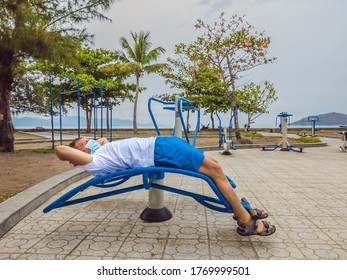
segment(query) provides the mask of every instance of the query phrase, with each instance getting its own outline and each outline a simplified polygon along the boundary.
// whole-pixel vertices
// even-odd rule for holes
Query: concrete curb
[[[0,237],[4,235],[7,232],[21,220],[29,214],[35,209],[45,202],[58,192],[62,190],[69,185],[86,177],[89,174],[80,168],[79,168],[64,172],[39,183],[29,188],[6,200],[0,204]]]

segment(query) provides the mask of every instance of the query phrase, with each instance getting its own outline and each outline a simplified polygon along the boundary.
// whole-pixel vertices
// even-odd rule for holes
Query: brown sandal
[[[238,221],[237,223],[238,223],[237,233],[243,236],[257,235],[262,236],[267,236],[273,234],[276,230],[276,228],[273,224],[270,229],[269,223],[265,221],[261,221],[263,224],[263,231],[260,233],[257,232],[257,231],[259,220],[255,220],[252,225],[245,225]]]

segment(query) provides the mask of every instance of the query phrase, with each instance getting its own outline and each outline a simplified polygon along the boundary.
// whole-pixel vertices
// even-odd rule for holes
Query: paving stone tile
[[[347,229],[346,223],[345,220],[333,215],[331,215],[328,217],[322,215],[319,215],[315,216],[308,216],[308,218],[310,218],[314,224],[321,228],[327,229],[331,228],[336,229]]]
[[[208,242],[204,240],[186,239],[168,239],[165,249],[163,259],[170,260],[181,260],[188,259],[205,260],[210,259],[209,249]]]
[[[10,232],[2,237],[0,240],[0,254],[9,253],[24,253],[33,246],[41,240],[42,236],[38,235],[28,234],[18,234]]]
[[[161,259],[165,248],[166,239],[146,238],[127,238],[123,244],[119,251],[115,256],[114,259]]]
[[[287,233],[291,239],[292,240],[297,244],[299,243],[314,244],[335,244],[334,240],[324,233],[322,229],[321,229],[317,227],[315,228],[306,229],[304,228],[287,228]]]
[[[279,243],[263,242],[258,240],[254,241],[252,236],[252,242],[257,255],[261,260],[301,260],[305,259],[305,256],[302,252],[295,244],[291,243]]]
[[[76,221],[83,222],[90,221],[95,222],[100,221],[100,222],[104,220],[109,213],[109,211],[105,211],[95,210],[93,211],[82,211],[80,212],[69,220],[70,221]]]
[[[53,235],[70,236],[85,236],[89,235],[92,231],[99,224],[98,222],[82,221],[83,222],[77,221],[68,221],[54,231]]]
[[[175,217],[182,223],[187,223],[198,224],[202,225],[206,224],[206,218],[205,213],[203,210],[194,212],[190,211],[183,210],[179,209],[176,208],[175,213]]]
[[[47,213],[43,213],[43,207],[38,210],[33,211],[30,215],[23,220],[27,219],[31,220],[35,219],[39,219],[57,221],[66,221],[70,219],[78,213],[75,208],[71,207],[65,207],[57,209],[56,209]]]
[[[0,260],[15,260],[19,258],[20,256],[20,254],[12,253],[14,254],[10,253],[0,253]]]
[[[91,236],[98,236],[119,237],[125,237],[129,236],[134,226],[134,224],[129,223],[126,221],[118,221],[120,222],[114,221],[104,221],[106,222],[102,222],[95,227],[90,233]]]
[[[206,240],[208,239],[207,228],[198,224],[191,223],[189,224],[180,223],[182,224],[171,225],[167,230],[168,232],[168,238],[171,239],[189,239],[202,240]]]
[[[237,242],[238,241],[231,241],[222,240],[218,241],[210,241],[211,253],[211,259],[216,260],[253,260],[258,258],[249,240]]]
[[[129,237],[134,238],[165,238],[167,237],[169,232],[170,224],[166,223],[153,223],[139,222],[134,226],[133,226],[129,232]]]
[[[347,228],[342,228],[334,229],[336,228],[332,228],[328,229],[322,229],[323,232],[327,235],[334,241],[338,244],[345,245],[347,244]]]
[[[287,231],[293,228],[299,228],[306,229],[309,231],[316,228],[316,225],[308,218],[302,215],[294,216],[289,216],[285,215],[281,216],[276,215],[272,215],[269,219],[273,219],[276,225],[280,225],[283,229]]]
[[[342,246],[331,244],[320,244],[301,243],[300,248],[303,253],[307,259],[314,260],[346,260],[347,258],[347,247],[346,245],[342,247]]]
[[[215,212],[211,210],[208,210],[207,212],[206,210],[207,224],[216,226],[217,225],[234,226],[236,225],[236,221],[233,218],[234,214],[232,213]]]
[[[110,200],[102,199],[104,200],[99,200],[91,202],[85,209],[88,211],[111,211],[115,209],[121,202],[120,200],[114,200],[116,199]]]
[[[248,241],[249,243],[249,237],[245,237],[238,234],[236,230],[238,226],[234,225],[226,225],[228,224],[223,225],[219,224],[214,225],[209,223],[208,228],[208,234],[210,242],[215,241]]]
[[[57,235],[51,234],[53,235],[46,236],[25,252],[30,254],[37,255],[67,255],[83,240],[84,236],[66,235]]]
[[[99,257],[105,259],[112,259],[113,256],[115,256],[124,242],[125,238],[121,237],[96,236],[88,236],[75,248],[70,252],[70,256],[88,256]]]
[[[27,219],[20,221],[22,222],[13,227],[11,231],[13,234],[17,234],[21,235],[26,234],[39,235],[37,234],[43,235],[47,235],[52,233],[53,232],[65,222],[63,221],[48,221],[43,219],[29,220],[31,219]]]
[[[66,255],[45,254],[29,253],[24,253],[18,257],[18,260],[64,260],[66,256]]]

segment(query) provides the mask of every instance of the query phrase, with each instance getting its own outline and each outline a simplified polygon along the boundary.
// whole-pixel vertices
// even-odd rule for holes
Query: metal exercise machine
[[[316,136],[316,122],[319,122],[319,117],[317,116],[309,116],[308,118],[308,122],[311,122],[311,136],[314,137]]]
[[[224,149],[221,155],[231,155],[230,149],[231,150],[236,150],[236,148],[234,144],[234,140],[232,138],[232,127],[233,129],[232,123],[235,113],[235,111],[233,111],[229,120],[229,125],[228,130],[229,128],[228,139],[227,136],[227,127],[222,128],[222,122],[220,117],[217,110],[215,113],[218,119],[219,123],[218,127],[219,135],[219,143],[218,148],[221,149],[222,149],[222,144]]]
[[[281,142],[274,147],[270,148],[271,147],[263,147],[262,150],[265,151],[273,151],[277,149],[278,147],[282,151],[287,151],[302,152],[303,148],[301,147],[298,149],[293,148],[293,146],[289,144],[288,139],[288,133],[287,135],[288,129],[288,122],[291,116],[294,116],[291,114],[286,113],[288,112],[283,112],[276,116],[276,127],[277,125],[277,119],[280,118],[280,126],[282,135],[282,139]]]

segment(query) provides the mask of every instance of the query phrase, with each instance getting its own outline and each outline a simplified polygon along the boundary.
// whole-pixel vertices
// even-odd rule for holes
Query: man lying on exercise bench
[[[85,138],[77,138],[69,146],[59,146],[55,147],[55,152],[59,159],[80,166],[91,175],[98,176],[122,170],[140,167],[147,167],[151,166],[177,168],[201,173],[211,178],[214,183],[233,209],[234,217],[238,224],[237,231],[242,236],[257,235],[265,236],[273,234],[277,228],[269,222],[265,221],[259,222],[260,219],[268,218],[268,214],[262,210],[254,209],[257,213],[256,217],[252,218],[248,210],[243,207],[235,191],[230,185],[220,164],[213,158],[204,154],[202,150],[195,148],[185,141],[177,137],[169,136],[157,136],[159,137],[139,138],[133,138],[109,142],[105,137],[97,140],[89,140]]]

